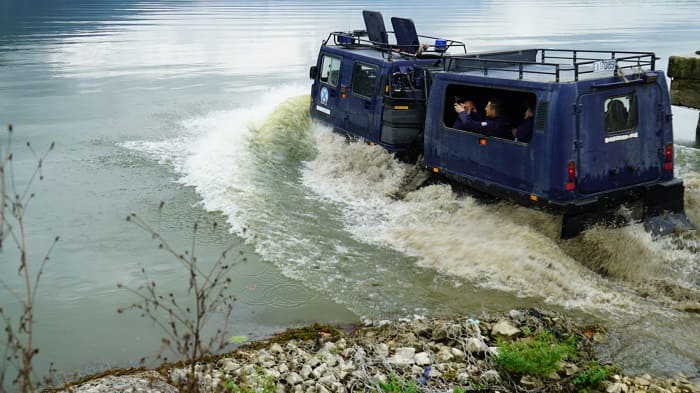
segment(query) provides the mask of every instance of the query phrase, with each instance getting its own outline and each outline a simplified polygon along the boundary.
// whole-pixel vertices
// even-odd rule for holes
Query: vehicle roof
[[[495,68],[476,69],[459,72],[466,75],[485,76],[496,78],[548,83],[560,83],[575,82],[584,80],[607,79],[617,75],[612,72],[593,72],[580,73],[576,77],[576,70],[572,68],[560,68],[558,75],[550,66],[535,64],[526,64],[521,67],[518,65],[513,65],[505,67]],[[624,73],[618,73],[618,76],[630,77],[648,71],[645,69],[639,69],[632,72]]]
[[[640,52],[537,48],[487,52],[456,55],[445,53],[429,53],[424,55],[404,52],[388,47],[381,47],[370,45],[334,45],[329,43],[323,46],[327,52],[334,52],[342,56],[389,63],[406,62],[417,64],[442,66],[445,71],[454,72],[477,76],[550,83],[559,83],[633,75],[648,71],[654,71],[656,57],[653,52]]]
[[[477,75],[487,75],[491,77],[546,82],[573,82],[583,80],[597,79],[632,75],[655,70],[656,55],[652,52],[605,51],[599,50],[536,48],[478,53],[461,56],[450,56],[445,59],[445,71],[459,72]]]

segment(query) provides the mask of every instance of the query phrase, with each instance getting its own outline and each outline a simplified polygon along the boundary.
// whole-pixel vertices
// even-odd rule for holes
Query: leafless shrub
[[[0,323],[4,328],[4,340],[0,340],[4,348],[0,349],[2,356],[0,360],[0,392],[5,392],[8,372],[15,369],[17,374],[9,383],[16,386],[21,393],[34,392],[41,381],[35,373],[32,362],[39,351],[34,342],[35,317],[34,308],[41,275],[52,251],[60,237],[55,238],[38,267],[30,263],[27,252],[28,248],[25,226],[25,214],[34,194],[31,190],[32,184],[37,180],[43,180],[43,163],[47,155],[54,147],[54,143],[41,155],[37,155],[28,141],[26,145],[37,161],[36,167],[21,189],[15,176],[11,147],[13,128],[9,125],[4,145],[0,142],[0,253],[6,253],[6,245],[14,246],[18,254],[18,265],[17,274],[23,282],[19,291],[15,290],[1,277],[0,284],[18,304],[20,311],[18,316],[13,317],[10,312],[0,304]],[[44,378],[43,383],[50,383],[53,366],[50,366],[48,377]]]
[[[227,337],[228,322],[233,310],[235,299],[230,290],[232,281],[228,274],[233,264],[228,262],[228,254],[233,246],[223,247],[223,251],[208,269],[204,270],[196,257],[197,236],[199,228],[196,222],[192,229],[192,239],[189,250],[179,252],[161,235],[160,226],[164,204],[162,201],[158,209],[158,222],[155,228],[151,226],[133,212],[126,219],[151,235],[158,247],[176,258],[188,275],[188,286],[187,297],[180,299],[173,292],[160,289],[155,279],[149,276],[145,268],[140,269],[145,283],[134,289],[119,283],[117,287],[127,289],[139,299],[128,307],[117,309],[120,314],[128,310],[136,311],[144,318],[150,319],[164,334],[162,341],[163,349],[156,359],[162,362],[167,362],[168,358],[163,356],[163,352],[170,352],[187,363],[189,370],[189,377],[186,382],[179,382],[181,389],[190,392],[198,391],[198,377],[195,366],[199,362],[228,346]],[[223,327],[217,329],[211,337],[205,338],[207,325],[216,313],[224,315]],[[216,231],[216,224],[212,224],[212,230]]]

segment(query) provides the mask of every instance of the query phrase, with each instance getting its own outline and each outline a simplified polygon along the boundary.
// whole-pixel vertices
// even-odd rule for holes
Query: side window
[[[458,130],[483,134],[487,136],[524,143],[529,143],[535,135],[533,131],[543,132],[547,108],[546,102],[537,100],[536,92],[510,90],[478,86],[455,84],[449,84],[446,88],[443,103],[443,123],[445,127]],[[470,113],[466,124],[462,121],[458,114],[464,111]]]
[[[340,67],[341,62],[340,58],[324,55],[323,58],[321,67],[320,80],[333,86],[337,85],[339,79]]]
[[[604,104],[605,112],[605,130],[609,133],[633,129],[637,127],[637,108],[636,97],[633,93],[628,95],[612,97],[605,100]]]
[[[361,96],[371,98],[374,94],[378,71],[378,67],[360,63],[356,63],[353,68],[352,85],[352,93]]]

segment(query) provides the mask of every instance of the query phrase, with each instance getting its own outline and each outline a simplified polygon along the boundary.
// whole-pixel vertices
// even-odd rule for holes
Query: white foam
[[[495,207],[483,206],[468,196],[456,197],[446,185],[430,186],[409,194],[404,200],[394,201],[386,195],[396,188],[409,167],[399,162],[379,147],[356,143],[346,144],[342,138],[329,133],[320,133],[318,137],[319,156],[308,164],[304,176],[304,183],[321,196],[346,206],[344,216],[348,231],[364,242],[386,245],[418,258],[419,265],[463,278],[482,286],[516,293],[521,296],[546,297],[552,302],[571,307],[586,307],[592,300],[621,303],[630,303],[596,282],[597,278],[559,250],[555,242],[532,228],[509,220],[501,205]]]
[[[586,258],[585,252],[605,250],[610,263],[637,274],[638,279],[674,274],[667,269],[674,261],[680,265],[693,257],[688,251],[668,246],[667,241],[655,241],[639,224],[619,229],[595,229],[583,237],[588,241],[581,243],[558,240],[560,221],[551,215],[506,203],[482,204],[467,196],[455,196],[448,185],[433,185],[408,194],[404,200],[397,201],[385,196],[396,188],[409,166],[398,162],[381,148],[360,143],[346,144],[344,138],[322,131],[317,138],[319,155],[306,166],[303,182],[320,196],[343,205],[345,229],[361,241],[391,247],[417,258],[419,265],[467,280],[485,288],[502,290],[526,297],[541,298],[550,303],[593,312],[635,313],[646,307],[630,289],[636,282],[608,280],[588,268],[579,258]],[[595,236],[606,232],[615,236]]]
[[[170,165],[181,177],[177,180],[182,184],[194,187],[202,199],[203,206],[209,211],[221,211],[227,216],[233,228],[241,228],[247,225],[245,218],[241,216],[241,211],[246,208],[245,204],[235,203],[239,199],[255,196],[255,185],[246,179],[254,169],[248,146],[251,126],[265,120],[280,103],[289,98],[307,92],[309,87],[300,85],[290,85],[267,90],[258,97],[257,103],[250,106],[222,111],[212,111],[203,116],[186,119],[181,122],[183,133],[174,137],[158,141],[140,140],[126,142],[121,145],[125,148],[145,153],[160,163]]]
[[[347,241],[344,236],[350,236],[364,244],[390,248],[416,258],[418,265],[456,278],[454,286],[465,280],[474,284],[585,311],[633,314],[649,310],[649,304],[634,293],[634,279],[628,272],[640,274],[642,279],[650,274],[689,277],[697,272],[699,262],[687,263],[695,257],[691,247],[679,247],[668,240],[653,240],[638,224],[618,230],[593,229],[575,242],[558,240],[559,221],[551,215],[505,203],[483,204],[468,196],[454,194],[448,185],[433,185],[408,194],[404,200],[394,200],[386,195],[396,190],[410,166],[400,162],[380,147],[348,142],[322,125],[310,128],[317,150],[317,156],[304,164],[299,179],[278,166],[285,163],[272,160],[272,171],[268,173],[250,146],[252,126],[266,120],[278,104],[290,97],[305,93],[306,86],[292,86],[262,94],[257,104],[185,120],[181,123],[183,132],[167,140],[126,142],[123,147],[143,152],[160,162],[170,165],[180,174],[179,182],[196,189],[206,209],[224,212],[233,230],[249,229],[240,235],[249,240],[260,255],[276,264],[287,275],[333,293],[336,299],[353,308],[353,302],[367,302],[358,308],[365,313],[376,301],[376,294],[358,291],[372,275],[338,268],[344,264],[355,263],[373,269],[373,274],[387,272],[387,266],[369,261],[364,249]],[[606,279],[588,268],[595,264],[596,258],[605,259],[612,266],[620,266],[619,281]],[[688,174],[689,195],[694,195],[693,176]],[[647,269],[635,267],[637,262],[648,265]],[[302,134],[289,133],[294,139]]]

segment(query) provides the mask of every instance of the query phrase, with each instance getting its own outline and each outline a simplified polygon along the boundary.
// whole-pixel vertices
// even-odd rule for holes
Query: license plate
[[[615,68],[616,61],[613,59],[609,60],[603,60],[593,63],[594,68],[594,72],[611,71],[613,71]]]

